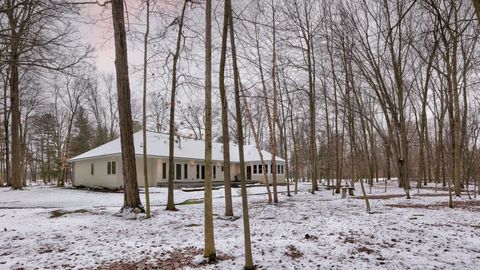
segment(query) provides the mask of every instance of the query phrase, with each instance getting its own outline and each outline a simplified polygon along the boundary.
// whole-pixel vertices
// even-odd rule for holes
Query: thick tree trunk
[[[22,169],[21,165],[22,163],[21,150],[20,127],[20,105],[19,82],[19,73],[18,68],[19,56],[15,51],[11,53],[12,64],[11,62],[10,89],[10,109],[12,118],[11,125],[11,137],[12,145],[11,162],[12,160],[11,169],[11,178],[12,176],[11,185],[12,189],[22,189]]]
[[[127,48],[125,28],[123,0],[111,0],[112,10],[112,17],[114,33],[115,47],[115,61],[117,84],[118,103],[120,130],[120,136],[122,155],[122,171],[124,183],[124,204],[121,211],[131,211],[135,209],[139,209],[143,211],[143,207],[140,200],[137,179],[132,123],[128,67]]]

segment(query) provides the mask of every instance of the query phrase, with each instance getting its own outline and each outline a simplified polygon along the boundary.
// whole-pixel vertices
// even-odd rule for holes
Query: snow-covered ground
[[[285,193],[286,187],[280,187],[279,205],[267,205],[265,187],[248,188],[254,262],[263,269],[480,269],[480,205],[478,200],[469,200],[465,196],[456,200],[457,204],[469,204],[463,208],[451,209],[436,204],[448,202],[445,191],[438,191],[444,196],[427,196],[434,193],[433,189],[412,190],[413,199],[407,201],[404,196],[387,199],[370,199],[372,213],[366,213],[364,200],[356,198],[341,199],[339,194],[334,195],[323,188],[315,194],[307,193],[311,183],[300,183],[300,193],[288,198]],[[127,219],[115,215],[122,205],[123,195],[119,193],[104,193],[80,190],[38,186],[19,191],[0,188],[0,269],[71,269],[114,268],[129,269],[125,263],[132,263],[140,267],[157,265],[161,269],[242,269],[244,260],[242,219],[228,220],[223,218],[224,206],[223,189],[214,190],[215,236],[217,254],[221,260],[215,265],[200,264],[200,252],[203,246],[203,204],[180,204],[176,212],[163,211],[166,200],[166,189],[156,188],[152,189],[153,217],[147,220],[140,216],[136,219]],[[175,190],[175,203],[203,198],[203,192],[185,192]],[[390,183],[388,192],[384,194],[382,182],[372,189],[372,195],[400,194],[404,192]],[[235,215],[241,215],[240,189],[234,189]],[[69,213],[53,218],[52,211],[60,209]],[[360,195],[358,186],[355,195]]]

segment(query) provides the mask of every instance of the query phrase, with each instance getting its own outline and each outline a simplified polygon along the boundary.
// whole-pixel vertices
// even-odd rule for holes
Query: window
[[[184,179],[188,179],[188,164],[184,164]]]
[[[182,168],[181,164],[176,164],[176,180],[180,180],[181,178],[181,174]]]
[[[253,174],[257,174],[257,165],[253,165]]]
[[[258,165],[258,172],[259,174],[263,174],[262,170],[263,166],[262,165]]]
[[[265,173],[268,174],[268,164],[266,164],[265,167]]]
[[[107,175],[117,174],[116,173],[116,161],[110,161],[112,162],[107,162]]]
[[[205,165],[202,165],[201,168],[201,179],[205,179]]]
[[[216,176],[216,165],[213,165],[213,177],[215,180]]]
[[[91,171],[91,175],[94,175],[94,163],[91,163],[91,169],[90,167]]]
[[[165,179],[166,179],[167,175],[166,177],[167,171],[167,166],[166,162],[163,162],[162,165],[162,178]]]
[[[272,173],[273,175],[273,170],[274,168],[272,164],[270,166],[270,173]]]
[[[112,174],[116,174],[116,161],[112,161],[111,164],[112,162]]]
[[[200,177],[200,167],[198,166],[201,166],[197,164],[196,169],[196,178],[199,179]]]
[[[221,170],[223,173],[224,169],[224,166],[221,166]]]
[[[277,173],[280,174],[281,174],[281,168],[280,170],[281,166],[282,165],[277,165]]]
[[[284,174],[284,165],[282,165],[280,166],[281,170],[281,174]]]

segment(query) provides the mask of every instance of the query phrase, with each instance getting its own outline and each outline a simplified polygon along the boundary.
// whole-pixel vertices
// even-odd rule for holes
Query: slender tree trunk
[[[263,155],[261,147],[261,141],[259,135],[254,127],[253,118],[247,103],[246,96],[243,90],[241,83],[240,84],[240,90],[241,88],[244,104],[244,108],[243,108],[246,114],[247,119],[249,122],[255,141],[256,148],[260,157],[261,165],[263,169],[262,171],[264,176],[264,180],[266,184],[266,187],[268,199],[268,203],[272,203],[272,193],[270,189],[268,175],[265,170],[266,166]]]
[[[297,150],[297,145],[294,126],[293,111],[293,106],[292,101],[287,88],[285,80],[284,81],[288,103],[290,108],[290,123],[293,148],[292,159],[293,164],[295,168],[290,170],[292,172],[289,174],[293,175],[294,179],[294,194],[298,194],[298,186],[299,170],[299,166]],[[286,133],[284,137],[287,137]]]
[[[148,57],[148,42],[150,22],[150,0],[146,0],[146,28],[144,36],[144,61],[143,65],[144,69],[143,76],[143,134],[143,161],[144,183],[145,196],[146,212],[146,218],[150,218],[151,214],[150,209],[149,180],[148,179],[148,169],[147,146],[147,117],[146,113],[147,101],[146,102],[147,94],[147,79]]]
[[[204,192],[205,216],[205,242],[204,257],[207,257],[208,262],[212,262],[216,261],[216,255],[214,238],[213,215],[212,188],[212,99],[211,95],[212,85],[211,78],[212,56],[212,43],[211,20],[212,5],[211,0],[206,0],[206,27],[205,34],[206,32],[205,47],[205,171],[205,188]]]
[[[325,112],[326,131],[327,137],[327,150],[328,152],[326,160],[326,176],[327,190],[329,190],[331,185],[331,170],[332,172],[331,163],[331,159],[332,161],[331,154],[331,132],[330,125],[329,112],[327,96],[328,94],[326,84],[322,87],[323,89],[324,100]]]
[[[225,85],[225,68],[228,32],[228,10],[231,8],[228,6],[230,1],[224,0],[224,13],[222,35],[221,56],[220,60],[219,81],[220,99],[221,97],[222,130],[223,154],[224,163],[225,199],[225,216],[234,216],[233,209],[231,186],[230,157],[229,145],[230,144],[228,120],[228,105],[226,92]]]
[[[327,38],[327,48],[330,60],[332,72],[333,81],[334,81],[333,87],[334,93],[333,92],[334,98],[334,122],[335,136],[334,134],[335,142],[335,188],[333,192],[339,194],[340,190],[342,174],[342,167],[341,156],[342,152],[340,150],[339,126],[338,119],[339,121],[339,116],[338,95],[337,86],[338,82],[336,74],[335,69],[333,54],[329,40]]]
[[[289,197],[291,196],[290,185],[290,179],[291,175],[289,158],[288,151],[287,128],[288,122],[288,115],[286,115],[285,108],[282,95],[280,95],[280,99],[283,125],[282,123],[282,127],[280,130],[280,138],[281,143],[283,146],[283,157],[285,160],[285,174],[287,189],[287,196]],[[283,76],[284,91],[288,93],[288,90],[284,72],[283,74],[282,72]],[[279,81],[279,86],[280,84],[280,80],[278,77]]]
[[[7,104],[7,91],[9,79],[9,71],[7,68],[7,75],[5,80],[4,91],[4,95],[3,99],[4,105],[4,123],[5,145],[5,173],[4,175],[7,186],[11,186],[10,167],[10,144],[9,123],[9,114]]]
[[[244,242],[245,262],[244,269],[248,270],[255,269],[253,261],[251,243],[250,229],[248,207],[248,203],[246,181],[246,171],[244,157],[244,140],[243,135],[242,112],[240,98],[240,82],[239,73],[237,65],[237,61],[234,30],[233,21],[233,14],[230,0],[228,0],[230,9],[229,12],[230,38],[232,54],[232,59],[234,76],[235,98],[236,111],[239,151],[240,168],[241,188],[243,221],[244,231]]]
[[[125,28],[123,0],[111,0],[112,10],[112,18],[114,31],[115,49],[115,61],[117,82],[118,104],[120,128],[120,137],[122,153],[122,171],[124,182],[124,204],[121,211],[131,211],[135,209],[139,209],[143,212],[143,207],[141,204],[138,187],[135,160],[135,153],[133,137],[132,121],[128,67],[127,49]]]
[[[316,130],[316,98],[314,82],[314,75],[312,59],[312,50],[311,42],[312,44],[311,37],[308,39],[307,50],[308,76],[309,76],[309,100],[310,134],[310,142],[311,150],[310,148],[311,178],[312,186],[311,193],[314,194],[318,190],[317,175],[317,157],[316,136],[315,138]]]
[[[272,97],[273,101],[272,114],[272,127],[270,137],[272,155],[271,162],[272,183],[273,189],[273,197],[274,203],[278,203],[277,184],[277,177],[276,154],[276,131],[277,109],[277,88],[276,81],[277,83],[276,74],[276,29],[275,25],[276,15],[275,17],[276,12],[273,0],[272,3],[272,49],[273,54],[272,59],[272,87],[273,93]]]
[[[176,97],[177,77],[177,65],[180,54],[181,47],[182,43],[182,36],[184,17],[185,12],[188,0],[185,0],[183,6],[181,15],[179,19],[179,28],[177,36],[176,47],[175,53],[173,56],[172,79],[171,91],[170,108],[169,135],[169,151],[168,174],[168,188],[167,203],[166,210],[176,211],[174,201],[174,146],[175,141],[174,137],[176,132],[175,129],[175,111]]]
[[[262,61],[260,50],[260,40],[257,26],[255,23],[256,50],[258,59],[258,65],[259,69],[260,77],[262,84],[263,99],[265,107],[265,111],[268,125],[270,148],[271,147],[273,151],[273,132],[274,126],[271,115],[270,106],[268,100],[268,96],[265,77],[264,76]],[[270,182],[268,175],[264,167],[264,174],[266,177],[266,185],[269,186]],[[271,203],[270,197],[269,193],[269,203]],[[273,184],[273,178],[272,180],[272,186]],[[263,163],[262,162],[262,166],[264,166]],[[276,189],[274,188],[274,193]],[[261,129],[256,129],[259,130]],[[272,155],[273,157],[273,152]],[[274,195],[275,198],[275,193]]]

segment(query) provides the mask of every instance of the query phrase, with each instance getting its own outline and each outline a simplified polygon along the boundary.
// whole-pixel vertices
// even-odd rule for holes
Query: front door
[[[251,180],[252,175],[251,166],[247,166],[246,168],[247,172],[247,177],[246,175],[247,180]]]

